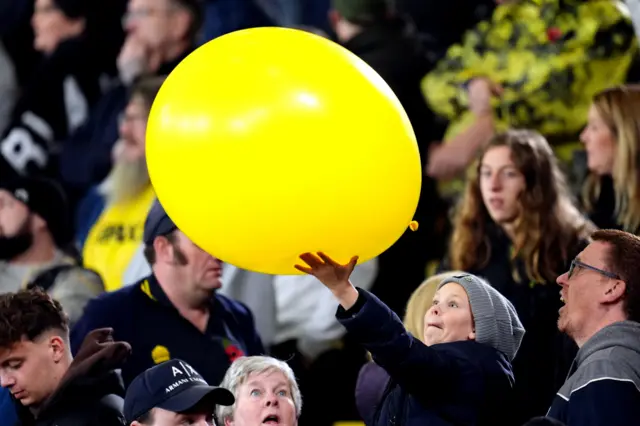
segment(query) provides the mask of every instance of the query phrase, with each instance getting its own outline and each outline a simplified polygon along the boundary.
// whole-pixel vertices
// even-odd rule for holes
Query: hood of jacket
[[[640,372],[640,323],[632,321],[620,321],[612,324],[602,329],[592,336],[580,349],[576,357],[576,366],[580,365],[590,358],[597,355],[600,352],[606,351],[615,347],[625,349],[625,353],[632,355],[634,359],[629,364],[634,366],[636,371]]]
[[[131,346],[125,342],[114,342],[112,335],[113,330],[109,328],[95,330],[88,334],[78,352],[56,390],[36,411],[23,406],[18,403],[20,420],[22,425],[31,425],[42,419],[56,418],[65,414],[76,407],[99,400],[109,394],[124,395],[124,388],[121,378],[114,370],[121,367],[121,365],[131,352]]]

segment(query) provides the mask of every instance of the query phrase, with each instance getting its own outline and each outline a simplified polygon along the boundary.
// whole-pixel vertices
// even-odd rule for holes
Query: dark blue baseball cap
[[[158,200],[156,198],[147,216],[144,227],[143,238],[145,245],[151,245],[157,236],[164,236],[172,232],[177,229],[177,227],[168,215]]]
[[[222,405],[229,406],[234,404],[235,399],[232,393],[227,389],[208,385],[206,381],[187,363],[179,359],[173,359],[150,368],[137,376],[129,386],[126,392],[124,404],[124,415],[128,425],[153,408],[160,408],[169,411],[179,413],[189,410],[208,397],[212,405]]]

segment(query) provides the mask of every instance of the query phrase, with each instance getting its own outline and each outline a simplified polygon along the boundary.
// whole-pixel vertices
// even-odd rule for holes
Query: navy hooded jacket
[[[490,346],[471,341],[463,341],[426,346],[407,332],[399,318],[375,296],[359,288],[360,295],[355,305],[347,311],[339,307],[336,316],[353,338],[361,344],[372,354],[374,361],[389,373],[391,380],[373,418],[366,420],[367,425],[446,426],[508,425],[507,407],[511,400],[514,380],[510,363],[505,355]]]

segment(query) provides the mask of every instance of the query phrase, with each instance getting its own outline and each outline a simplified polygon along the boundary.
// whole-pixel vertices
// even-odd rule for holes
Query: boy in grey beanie
[[[511,362],[514,358],[521,344],[525,331],[511,302],[485,281],[478,277],[470,274],[461,274],[442,281],[438,286],[438,290],[449,283],[456,283],[464,288],[468,296],[475,326],[476,341],[490,346],[504,353]]]

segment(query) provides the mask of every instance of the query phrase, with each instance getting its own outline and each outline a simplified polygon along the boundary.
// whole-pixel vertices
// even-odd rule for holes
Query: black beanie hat
[[[43,178],[22,177],[6,182],[0,183],[0,189],[8,191],[15,198],[26,205],[32,213],[39,215],[47,224],[48,229],[51,233],[54,240],[58,246],[66,244],[69,220],[68,206],[66,197],[61,187],[54,181]]]

